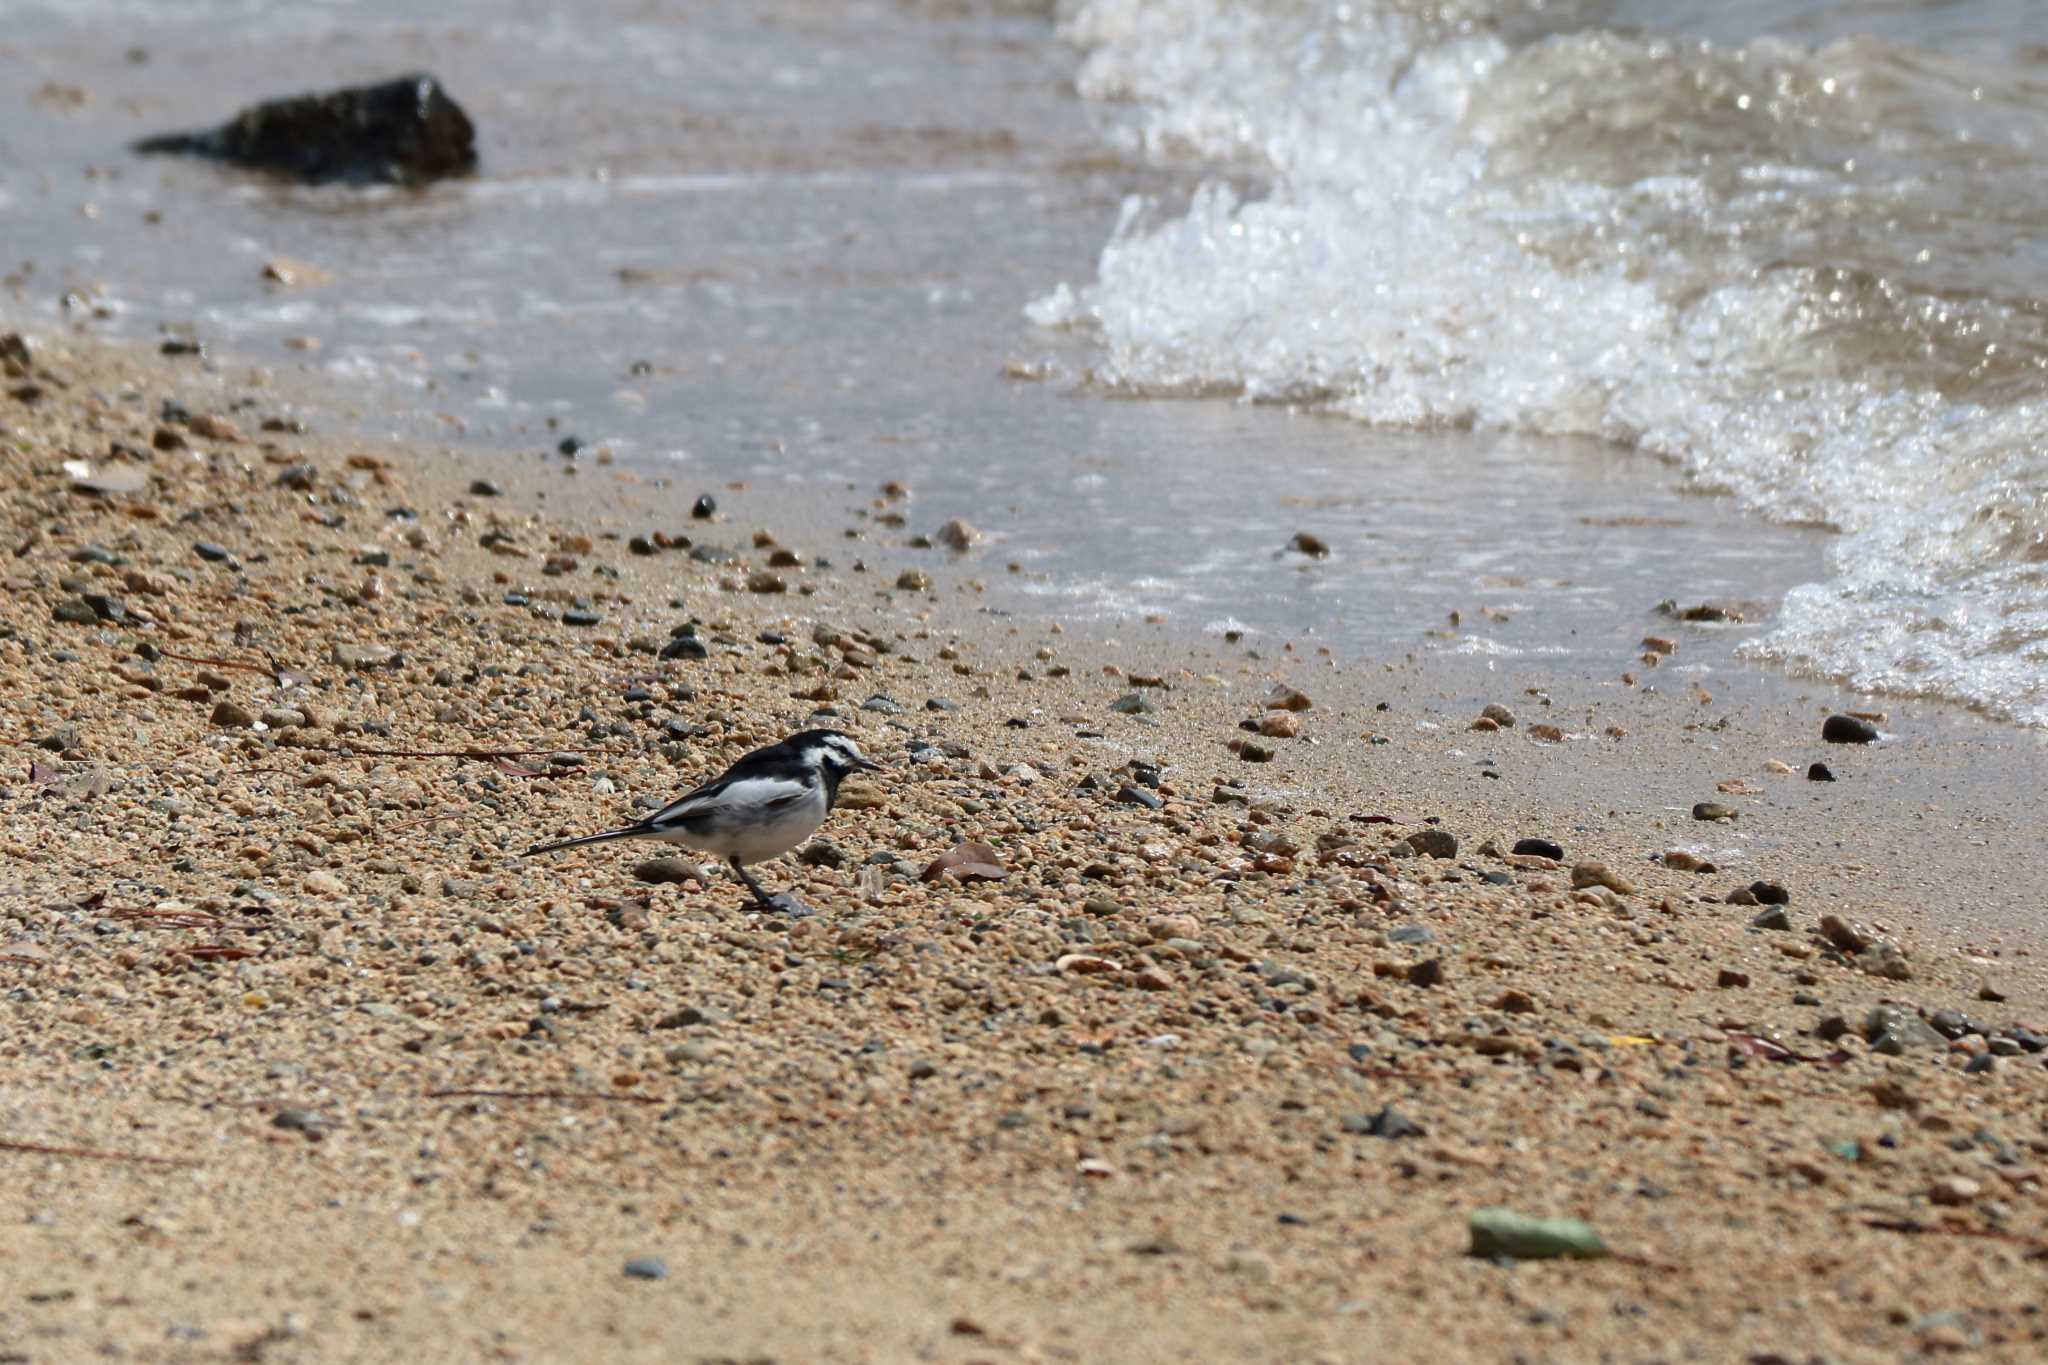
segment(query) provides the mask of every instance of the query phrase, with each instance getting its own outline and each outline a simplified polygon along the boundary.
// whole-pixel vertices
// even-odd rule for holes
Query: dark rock
[[[194,544],[194,552],[203,560],[210,562],[230,562],[234,557],[231,551],[215,543],[202,541]]]
[[[1828,717],[1823,724],[1822,739],[1827,742],[1841,744],[1867,744],[1879,739],[1879,733],[1874,725],[1855,717],[1837,714]]]
[[[1824,1042],[1836,1041],[1850,1032],[1850,1025],[1844,1016],[1837,1014],[1826,1016],[1818,1021],[1814,1031],[1817,1038]]]
[[[502,496],[503,490],[498,484],[491,480],[485,479],[476,479],[471,482],[468,490],[471,495],[483,497],[493,497]]]
[[[212,130],[150,137],[134,144],[137,152],[191,154],[280,175],[308,184],[344,183],[420,185],[439,178],[468,174],[476,168],[475,129],[468,116],[429,74],[412,74],[382,83],[264,102],[245,108],[229,122]]]
[[[1720,822],[1732,821],[1738,818],[1739,812],[1733,808],[1722,803],[1714,802],[1699,802],[1692,807],[1691,816],[1695,821]]]
[[[662,1280],[667,1278],[669,1271],[664,1260],[659,1257],[648,1256],[629,1259],[624,1263],[623,1273],[626,1277],[644,1280]]]
[[[96,625],[100,618],[90,603],[80,597],[69,597],[58,603],[52,613],[55,621],[72,624],[89,625]]]
[[[1149,810],[1160,810],[1164,803],[1159,796],[1136,785],[1126,784],[1120,788],[1113,799],[1119,803],[1139,805]]]
[[[63,726],[36,738],[32,742],[36,747],[53,752],[61,753],[77,749],[80,743],[80,734],[75,726]]]
[[[574,457],[582,448],[583,444],[578,437],[572,435],[562,438],[557,445],[558,453],[566,457]]]
[[[595,612],[579,610],[568,610],[563,613],[561,619],[563,624],[567,626],[585,628],[597,626],[602,620],[601,614]]]
[[[671,639],[661,650],[658,657],[664,660],[702,660],[708,658],[708,649],[695,635],[683,635]]]
[[[1985,1074],[1993,1071],[1998,1063],[1995,1055],[1987,1051],[1973,1056],[1964,1068],[1965,1074]]]
[[[1299,532],[1291,539],[1288,545],[1289,549],[1313,558],[1326,558],[1330,553],[1329,546],[1319,537],[1309,532]]]
[[[303,1133],[310,1140],[318,1141],[324,1137],[328,1127],[326,1120],[315,1111],[302,1108],[288,1107],[276,1111],[271,1123],[276,1128]]]
[[[1539,856],[1549,858],[1555,861],[1562,861],[1565,855],[1561,844],[1549,839],[1540,837],[1520,838],[1513,847],[1512,852],[1517,855]]]
[[[1387,1105],[1371,1118],[1370,1134],[1383,1139],[1393,1140],[1423,1137],[1427,1135],[1426,1129],[1401,1113],[1391,1105]]]
[[[1940,1009],[1933,1012],[1928,1019],[1929,1024],[1946,1038],[1953,1040],[1968,1035],[1985,1033],[1983,1027],[1968,1016],[1959,1011],[1950,1009]]]
[[[1899,1055],[1910,1049],[1943,1046],[1947,1040],[1910,1008],[1902,1005],[1879,1005],[1868,1012],[1863,1027],[1863,1032],[1873,1051],[1886,1055]]]
[[[845,851],[831,840],[819,838],[812,841],[798,850],[797,859],[802,865],[837,869],[845,867],[849,860]]]
[[[1118,714],[1136,715],[1154,713],[1158,708],[1155,704],[1138,692],[1131,692],[1113,701],[1108,708]]]
[[[903,715],[904,707],[892,698],[882,694],[876,694],[865,700],[861,705],[861,710],[888,715]]]
[[[1406,974],[1408,982],[1420,987],[1432,987],[1443,982],[1445,975],[1445,968],[1441,958],[1433,958],[1410,966]]]
[[[1750,884],[1749,889],[1758,904],[1780,906],[1789,904],[1789,893],[1782,885],[1760,880]]]
[[[717,503],[711,495],[706,494],[698,496],[693,505],[691,511],[691,517],[701,520],[709,519],[717,514]]]
[[[656,545],[654,541],[644,535],[636,535],[629,540],[628,545],[629,552],[637,556],[652,556],[658,554],[660,547]]]
[[[1810,765],[1806,775],[1809,781],[1820,782],[1834,782],[1836,778],[1830,769],[1823,763],[1816,762]]]
[[[1752,927],[1770,930],[1788,930],[1792,927],[1788,912],[1783,906],[1779,905],[1765,909],[1751,920]]]

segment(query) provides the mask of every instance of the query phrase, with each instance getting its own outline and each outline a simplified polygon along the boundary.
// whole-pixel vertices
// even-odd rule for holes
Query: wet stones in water
[[[211,130],[157,136],[134,143],[136,152],[195,155],[284,176],[306,184],[346,183],[420,185],[439,178],[470,174],[477,166],[474,126],[468,116],[431,75],[411,74],[387,82],[259,103],[242,110],[229,122]]]
[[[1838,714],[1829,716],[1823,724],[1822,739],[1826,742],[1840,744],[1867,744],[1875,741],[1880,737],[1876,727],[1868,722],[1853,716]]]
[[[709,494],[699,495],[692,506],[691,515],[694,519],[707,520],[715,516],[717,512],[717,504],[714,498]]]
[[[1565,855],[1561,844],[1549,839],[1540,837],[1528,837],[1517,840],[1511,851],[1517,855],[1546,857],[1554,861],[1562,861]]]

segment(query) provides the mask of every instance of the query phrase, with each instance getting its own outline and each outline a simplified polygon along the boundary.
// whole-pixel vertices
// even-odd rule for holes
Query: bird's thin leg
[[[748,874],[736,855],[728,861],[736,875],[741,879],[753,894],[759,904],[766,909],[775,910],[780,908],[773,898],[769,896],[757,881]]]

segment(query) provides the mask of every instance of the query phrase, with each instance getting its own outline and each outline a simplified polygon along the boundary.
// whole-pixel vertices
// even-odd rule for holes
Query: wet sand
[[[0,728],[16,759],[0,791],[1,1158],[16,1196],[0,1242],[0,1348],[15,1358],[816,1360],[1893,1359],[1919,1352],[2038,1359],[2048,1092],[2048,990],[2033,954],[2029,749],[1934,712],[1889,706],[1877,746],[1822,745],[1829,691],[1684,672],[1689,626],[1657,667],[1632,655],[1598,678],[1527,678],[1481,663],[1337,660],[1267,642],[1261,659],[1133,620],[1112,639],[989,609],[1001,554],[906,550],[878,489],[842,509],[720,486],[715,521],[591,453],[580,471],[263,430],[287,397],[181,360],[36,345],[5,386]],[[849,794],[809,856],[760,870],[820,910],[801,921],[756,913],[731,881],[642,883],[632,845],[523,861],[529,843],[616,824],[811,722],[844,727],[892,769]],[[1500,1263],[1466,1256],[1469,1215],[1491,1205],[1589,1220],[1616,1256]],[[964,838],[987,841],[1008,869],[1001,881],[919,880]],[[1727,897],[1759,880],[1784,888],[1783,929]],[[1482,698],[1514,712],[1512,728],[1470,730]],[[706,658],[659,656],[692,619]],[[1558,841],[1561,861],[1509,853],[1528,836]],[[1299,689],[1307,710],[1270,709],[1275,683]],[[730,550],[714,564],[654,539]]]

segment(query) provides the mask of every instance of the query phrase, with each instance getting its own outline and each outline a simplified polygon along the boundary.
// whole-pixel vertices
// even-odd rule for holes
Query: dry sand
[[[805,545],[767,496],[720,488],[721,519],[694,523],[592,458],[578,477],[261,429],[281,400],[185,361],[40,347],[7,378],[0,494],[0,733],[13,755],[0,790],[0,1168],[0,1360],[1832,1360],[2043,1357],[2048,1074],[2043,1065],[2048,1002],[2026,924],[2042,821],[2015,745],[1974,775],[1936,722],[1869,750],[1821,746],[1818,706],[1732,708],[1640,675],[1537,696],[1500,679],[1517,725],[1489,733],[1431,667],[1197,651],[1136,622],[1120,644],[981,610],[999,563],[902,553],[873,515]],[[528,843],[626,820],[820,712],[893,765],[831,818],[815,863],[764,866],[821,911],[801,921],[759,914],[732,882],[643,884],[632,845],[522,861]],[[1496,1263],[1466,1255],[1468,1216],[1489,1205],[1590,1220],[1616,1257]],[[923,883],[917,874],[964,837],[986,840],[1009,868],[1003,881]],[[1779,930],[1724,897],[1762,877],[1790,892]],[[731,565],[628,548],[654,531],[735,550]],[[1906,1050],[1881,1056],[1864,1025],[1888,1001]],[[694,617],[707,659],[654,654]],[[1531,834],[1562,842],[1563,863],[1503,852]],[[777,551],[789,539],[781,594],[747,590]],[[1844,779],[1828,786],[1771,768],[1819,759]],[[1283,679],[1314,704],[1281,714],[1262,704]],[[1651,859],[1673,848],[1725,862],[1712,873]],[[1408,855],[1436,831],[1456,836],[1454,856]],[[1731,824],[1691,820],[1694,800],[1733,807]]]

